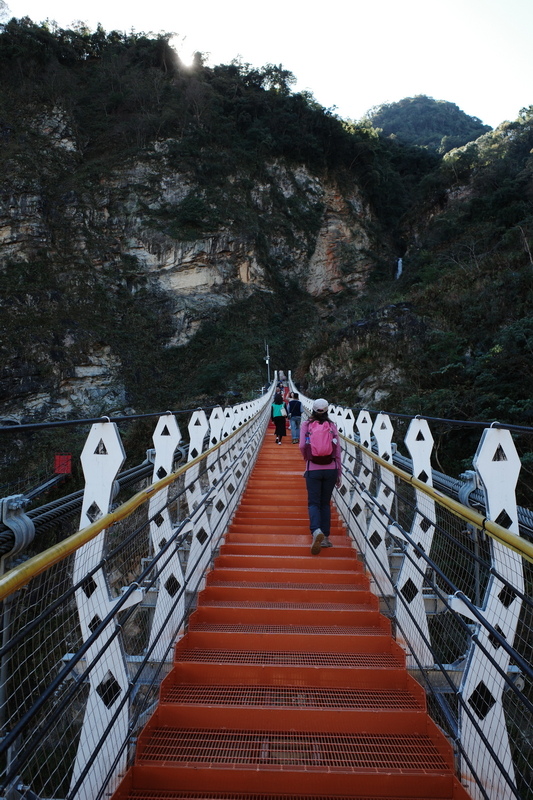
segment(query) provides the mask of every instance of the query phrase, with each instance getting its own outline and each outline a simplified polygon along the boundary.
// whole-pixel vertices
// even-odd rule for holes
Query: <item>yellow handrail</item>
[[[378,464],[412,485],[417,489],[421,491],[457,516],[481,529],[501,544],[513,550],[533,564],[533,544],[525,540],[520,536],[509,531],[497,523],[488,519],[477,512],[448,497],[391,463],[383,459],[359,443],[341,434],[343,440],[355,446],[370,457]]]
[[[90,525],[80,530],[53,546],[29,559],[22,564],[10,570],[4,575],[0,577],[0,601],[25,585],[33,578],[59,562],[93,539],[103,530],[128,516],[137,508],[166,486],[172,483],[189,469],[214,452],[236,435],[242,432],[245,426],[257,418],[257,414],[222,440],[187,463],[174,472],[169,474],[146,489],[139,492],[112,512],[106,514]]]

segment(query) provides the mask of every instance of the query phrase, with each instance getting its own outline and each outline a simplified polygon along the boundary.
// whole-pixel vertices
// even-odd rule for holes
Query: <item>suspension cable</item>
[[[533,427],[524,426],[502,423],[495,421],[486,422],[482,421],[459,420],[455,419],[434,417],[421,414],[406,414],[370,409],[367,407],[358,406],[360,407],[347,407],[356,414],[362,411],[371,414],[382,414],[394,418],[404,420],[422,419],[429,422],[444,423],[450,427],[463,428],[467,427],[476,428],[483,428],[492,427],[526,434],[533,435]]]
[[[73,553],[83,545],[95,538],[100,532],[126,517],[136,509],[164,488],[172,483],[189,469],[199,463],[209,455],[217,450],[231,439],[242,432],[243,427],[241,426],[207,450],[201,453],[174,472],[169,474],[146,489],[140,491],[113,511],[108,513],[89,525],[41,553],[34,556],[22,564],[12,569],[0,578],[0,601],[29,582],[30,580]],[[244,424],[249,424],[255,416]]]
[[[486,517],[439,492],[425,483],[382,458],[358,442],[340,434],[341,439],[357,448],[370,457],[378,464],[412,485],[465,521],[483,529],[486,533],[501,544],[515,551],[524,558],[533,563],[533,544]]]

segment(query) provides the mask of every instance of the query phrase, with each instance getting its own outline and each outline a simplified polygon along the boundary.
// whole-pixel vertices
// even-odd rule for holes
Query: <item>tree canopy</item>
[[[443,154],[454,148],[459,147],[491,130],[490,126],[485,125],[478,118],[467,115],[455,103],[434,99],[425,95],[419,95],[391,103],[387,103],[373,108],[366,114],[372,125],[382,131],[383,136],[396,138],[403,143],[425,147]]]

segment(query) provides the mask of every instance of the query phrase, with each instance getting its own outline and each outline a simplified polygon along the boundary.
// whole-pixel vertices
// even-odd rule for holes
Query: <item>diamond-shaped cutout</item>
[[[166,538],[163,537],[159,543],[159,548],[162,549],[166,546],[167,542]]]
[[[498,445],[498,446],[495,452],[492,460],[495,461],[506,461],[508,460],[504,450],[503,449],[501,445]]]
[[[418,476],[418,480],[422,481],[423,482],[427,482],[428,478],[428,476],[427,474],[423,469],[420,474]]]
[[[213,436],[211,440],[211,444],[214,446],[218,442],[217,438]]]
[[[219,499],[215,505],[215,509],[220,513],[224,510],[225,506],[225,505],[221,499],[219,497]]]
[[[386,498],[388,498],[392,492],[392,491],[388,486],[384,488],[383,492]]]
[[[355,516],[359,516],[362,510],[361,506],[357,503],[356,504],[353,508],[352,511]]]
[[[497,701],[495,699],[483,681],[480,681],[468,700],[468,702],[472,707],[479,718],[479,719],[483,720]]]
[[[517,594],[513,588],[509,585],[505,584],[501,591],[499,592],[498,597],[501,602],[507,609],[516,598]]]
[[[96,502],[93,502],[89,507],[86,512],[87,516],[91,522],[95,522],[98,519],[103,516],[102,512]]]
[[[371,473],[371,471],[367,468],[365,467],[363,470],[364,477],[368,477]]]
[[[193,448],[190,452],[189,450],[189,454],[193,459],[195,458],[199,455],[198,450],[195,448]]]
[[[166,469],[162,466],[160,466],[156,474],[159,479],[163,479],[168,474]]]
[[[101,455],[107,455],[108,453],[104,443],[102,439],[101,438],[94,452],[94,454]]]
[[[432,527],[432,523],[425,517],[422,517],[421,521],[420,522],[420,526],[423,531],[426,532]]]
[[[420,541],[416,544],[418,545],[417,549],[415,549],[414,553],[415,555],[418,559],[422,558],[422,553],[419,551],[425,552],[425,550]]]
[[[90,598],[91,596],[97,588],[97,584],[92,576],[88,576],[82,581],[81,587],[87,598]]]
[[[172,573],[167,580],[164,585],[167,591],[171,597],[174,597],[180,588],[180,584],[176,577]]]
[[[374,531],[372,535],[369,540],[372,545],[376,550],[382,540],[382,538],[377,531]]]
[[[390,454],[387,452],[386,452],[382,454],[382,456],[383,460],[388,461],[386,462],[390,461]]]
[[[238,468],[235,473],[237,478],[239,479],[241,477],[242,473]]]
[[[347,493],[348,490],[344,484],[342,484],[339,490],[340,493],[343,498]]]
[[[235,488],[231,482],[230,482],[227,487],[230,494],[233,494],[235,490]]]
[[[369,444],[368,440],[366,440],[362,443],[365,448],[369,449]]]
[[[495,522],[501,526],[507,529],[511,526],[512,520],[508,513],[503,509],[498,516]]]
[[[203,545],[207,539],[208,535],[204,528],[202,527],[198,532],[196,535],[197,540]]]
[[[408,578],[401,590],[402,595],[403,595],[409,604],[411,603],[414,598],[418,593],[418,590],[413,581],[409,578]]]
[[[501,646],[499,639],[492,633],[488,633],[488,638],[494,648],[497,649]],[[506,637],[501,629],[498,625],[494,625],[495,629],[498,634],[504,639],[506,639]]]
[[[121,692],[120,686],[113,674],[109,670],[105,678],[96,688],[98,694],[108,709],[115,703]]]
[[[95,631],[101,623],[102,622],[101,618],[97,615],[95,615],[90,621],[88,624],[88,627],[92,634],[93,633],[96,632]]]
[[[158,512],[153,518],[153,522],[159,527],[164,524],[164,518],[161,513]]]

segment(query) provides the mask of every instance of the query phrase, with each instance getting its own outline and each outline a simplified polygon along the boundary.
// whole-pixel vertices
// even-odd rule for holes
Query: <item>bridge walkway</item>
[[[183,800],[187,798],[321,800],[348,798],[403,798],[467,800],[469,796],[455,777],[452,747],[427,714],[423,689],[406,671],[404,652],[392,638],[389,620],[379,612],[377,599],[370,591],[368,577],[335,511],[331,537],[334,546],[311,556],[303,467],[298,447],[286,440],[278,447],[269,428],[242,499],[183,638],[176,645],[174,667],[162,685],[158,707],[139,737],[135,761],[115,793],[114,800]]]

